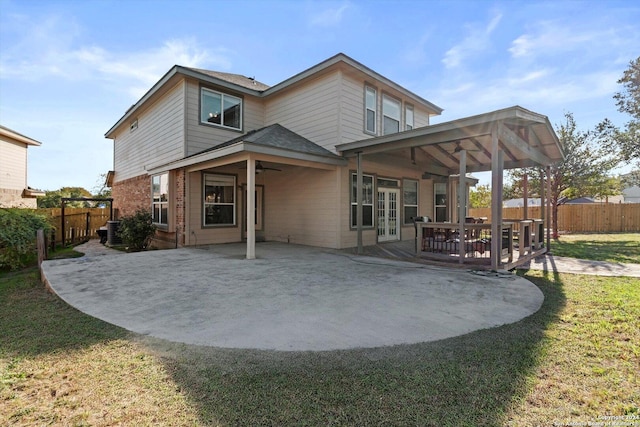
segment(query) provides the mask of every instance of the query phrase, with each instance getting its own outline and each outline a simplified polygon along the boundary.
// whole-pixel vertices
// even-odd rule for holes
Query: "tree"
[[[49,191],[45,192],[45,196],[39,197],[38,196],[37,203],[38,208],[54,208],[61,207],[62,198],[79,198],[84,197],[89,198],[93,197],[89,191],[81,187],[62,187],[61,189],[54,191]],[[75,201],[73,202],[68,202],[66,206],[80,208],[90,207],[90,202]]]
[[[597,130],[607,138],[607,144],[611,147],[617,149],[620,162],[627,162],[636,161],[640,166],[640,56],[634,60],[630,61],[629,68],[623,72],[623,76],[616,82],[623,85],[623,91],[615,93],[614,97],[618,111],[629,114],[632,118],[626,125],[624,130],[620,130],[607,119],[600,123]]]
[[[489,185],[479,185],[479,186],[470,190],[469,199],[469,203],[471,208],[486,208],[491,206],[491,190]]]
[[[550,167],[550,182],[551,192],[547,195],[552,207],[552,227],[554,239],[558,237],[558,201],[569,193],[572,197],[593,196],[604,197],[620,193],[619,187],[613,186],[609,173],[618,164],[618,159],[614,156],[610,145],[603,143],[603,139],[607,136],[598,131],[580,131],[571,113],[565,113],[565,122],[556,126],[556,132],[561,144],[564,148],[565,159],[555,164]],[[516,170],[509,173],[511,177],[516,183],[526,172],[529,178],[529,188],[535,191],[540,188],[541,179],[545,174],[544,168],[529,168],[525,170]]]
[[[107,174],[100,174],[96,184],[93,189],[95,198],[110,198],[112,195],[112,190],[108,187],[106,182]]]

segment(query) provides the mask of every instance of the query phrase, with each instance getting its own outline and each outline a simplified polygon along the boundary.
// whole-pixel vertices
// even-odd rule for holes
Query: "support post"
[[[551,238],[551,229],[552,225],[551,210],[551,199],[552,201],[551,192],[551,170],[550,166],[546,166],[546,176],[547,198],[546,208],[547,212],[547,222],[546,243],[547,253],[550,253],[551,249],[551,244],[550,246]]]
[[[62,200],[61,205],[61,231],[62,247],[65,247],[65,204],[66,204],[65,200]]]
[[[501,265],[502,243],[502,198],[503,188],[502,181],[503,177],[504,159],[503,153],[499,147],[498,133],[500,125],[493,125],[491,133],[492,140],[491,155],[492,170],[491,215],[492,220],[491,229],[491,265],[493,270],[498,270]]]
[[[458,190],[458,198],[459,204],[458,209],[459,231],[459,262],[460,264],[464,263],[466,245],[465,238],[465,226],[467,197],[466,186],[466,166],[467,154],[466,150],[460,150],[459,170],[460,176]]]
[[[357,156],[357,168],[356,191],[356,216],[357,238],[357,254],[362,254],[363,252],[362,219],[363,221],[363,201],[362,192],[363,184],[362,161],[362,153],[358,151]]]
[[[542,219],[542,233],[539,233],[539,229],[535,232],[541,234],[537,237],[538,243],[544,243],[545,241],[544,229],[546,222],[547,217],[545,209],[547,193],[546,192],[546,178],[543,172],[539,171],[540,183],[540,194],[541,198],[540,213],[540,219]],[[544,247],[547,248],[547,246]]]
[[[528,200],[529,196],[528,189],[528,173],[525,171],[523,178],[523,209],[524,207],[523,219],[526,220],[528,219]]]
[[[247,240],[246,259],[255,259],[255,160],[250,156],[247,160],[247,186],[246,207],[247,211],[246,215],[247,219]]]

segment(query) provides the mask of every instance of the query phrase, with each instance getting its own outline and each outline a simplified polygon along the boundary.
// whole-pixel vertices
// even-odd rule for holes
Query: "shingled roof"
[[[259,91],[263,91],[269,88],[270,86],[260,82],[251,77],[247,77],[239,74],[227,73],[216,71],[195,68],[183,67],[230,83],[246,88]]]
[[[196,155],[226,147],[234,144],[240,142],[250,143],[263,146],[283,149],[300,153],[318,155],[327,157],[340,158],[339,156],[279,124],[274,124],[266,127],[251,131],[245,134],[195,154]]]

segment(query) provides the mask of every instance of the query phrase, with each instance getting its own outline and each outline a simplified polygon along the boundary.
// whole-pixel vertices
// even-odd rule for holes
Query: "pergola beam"
[[[507,127],[502,123],[498,123],[498,139],[503,141],[523,153],[524,153],[526,158],[530,159],[539,164],[544,165],[548,165],[553,163],[550,159],[537,149],[533,149],[529,144],[516,133]]]

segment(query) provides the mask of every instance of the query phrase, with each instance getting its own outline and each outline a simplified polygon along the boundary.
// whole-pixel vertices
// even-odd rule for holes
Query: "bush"
[[[52,227],[48,217],[29,209],[9,208],[0,208],[0,269],[16,270],[25,266],[37,258],[36,237],[36,233],[38,229],[43,229],[47,236]]]
[[[130,251],[140,251],[147,248],[151,239],[155,233],[156,228],[152,221],[152,216],[150,212],[143,209],[138,209],[135,214],[128,216],[121,217],[117,233]]]

